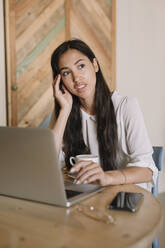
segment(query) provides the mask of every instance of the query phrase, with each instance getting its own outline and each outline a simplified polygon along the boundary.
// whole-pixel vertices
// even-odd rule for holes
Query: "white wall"
[[[126,95],[136,96],[138,99],[143,112],[145,121],[151,141],[153,145],[163,145],[165,149],[165,0],[117,0],[117,58],[117,88],[121,94]],[[159,190],[160,192],[165,191],[165,167],[163,172],[160,176],[160,183]]]
[[[6,125],[6,96],[5,79],[5,62],[4,45],[4,27],[3,10],[3,2],[4,1],[0,0],[0,126]]]

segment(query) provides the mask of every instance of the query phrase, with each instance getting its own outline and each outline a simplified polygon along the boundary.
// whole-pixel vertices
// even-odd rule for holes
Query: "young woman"
[[[78,172],[74,183],[90,183],[96,181],[103,186],[110,185],[134,183],[138,184],[150,191],[156,180],[157,174],[157,169],[152,159],[152,148],[148,138],[143,119],[139,106],[135,98],[120,96],[117,91],[111,92],[107,86],[102,73],[97,59],[92,51],[83,41],[75,39],[64,42],[52,53],[51,63],[53,74],[53,89],[55,101],[55,112],[51,126],[54,131],[60,162],[64,161],[68,169],[72,172]],[[69,161],[69,157],[81,154],[89,154],[99,155],[99,164],[89,161],[81,161],[71,168]]]

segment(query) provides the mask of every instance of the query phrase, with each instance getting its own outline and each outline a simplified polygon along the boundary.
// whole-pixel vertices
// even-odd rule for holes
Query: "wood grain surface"
[[[54,102],[52,90],[52,75],[50,63],[51,54],[58,45],[64,41],[71,38],[79,38],[83,40],[92,48],[98,59],[108,85],[111,89],[115,89],[115,25],[115,0],[92,0],[88,1],[80,0],[7,0],[5,1],[6,19],[7,62],[8,94],[8,125],[12,125],[26,127],[38,127],[46,118],[53,109]],[[16,86],[15,90],[11,90],[13,86]]]
[[[107,187],[101,192],[69,208],[64,208],[17,199],[0,196],[0,247],[20,247],[24,248],[33,247],[39,247],[43,248],[48,247],[52,248],[56,247],[61,248],[82,248],[86,247],[97,248],[103,247],[126,248],[132,247],[137,248],[144,248],[150,246],[155,236],[159,233],[162,228],[163,222],[163,209],[159,201],[150,193],[135,185],[124,185],[122,186],[111,186]],[[135,213],[121,211],[107,210],[108,205],[119,191],[136,192],[142,192],[144,195],[144,200],[139,210]],[[105,222],[96,220],[87,215],[86,213],[78,210],[82,206],[88,207],[92,206],[96,210],[103,213],[109,213],[115,220],[115,224],[106,224]]]

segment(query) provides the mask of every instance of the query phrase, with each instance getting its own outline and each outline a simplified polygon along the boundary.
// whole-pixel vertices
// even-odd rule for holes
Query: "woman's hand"
[[[60,89],[60,84],[61,76],[62,75],[58,74],[55,79],[52,86],[53,86],[53,94],[54,96],[57,100],[61,107],[61,109],[66,109],[70,111],[71,111],[73,100],[71,95],[64,85],[62,83],[62,87],[63,93]]]
[[[74,165],[75,166],[71,168],[70,172],[73,173],[77,173],[77,176],[74,182],[77,184],[81,184],[82,183],[86,184],[91,183],[95,181],[98,181],[101,186],[104,186],[108,184],[108,175],[103,170],[100,166],[92,161],[82,161],[78,163]]]

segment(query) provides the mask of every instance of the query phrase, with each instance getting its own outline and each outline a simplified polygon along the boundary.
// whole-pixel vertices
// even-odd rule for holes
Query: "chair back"
[[[158,170],[161,171],[163,166],[163,147],[159,146],[154,146],[153,148],[153,152],[152,156],[156,166],[157,166]],[[159,176],[158,174],[156,185],[152,188],[152,192],[155,197],[158,197],[158,186]],[[156,237],[152,244],[152,248],[159,248],[159,241],[158,237]]]
[[[49,126],[49,125],[51,118],[51,114],[49,114],[39,126],[39,128],[48,128]]]
[[[159,171],[163,170],[162,169],[163,163],[163,147],[159,146],[154,146],[153,148],[153,152],[154,150],[152,157],[153,155],[153,159]]]
[[[161,171],[163,166],[163,147],[161,146],[153,146],[153,152],[152,156],[156,166],[157,167],[159,171]],[[156,185],[152,188],[152,192],[155,197],[158,197],[158,186],[159,176],[158,174]]]

